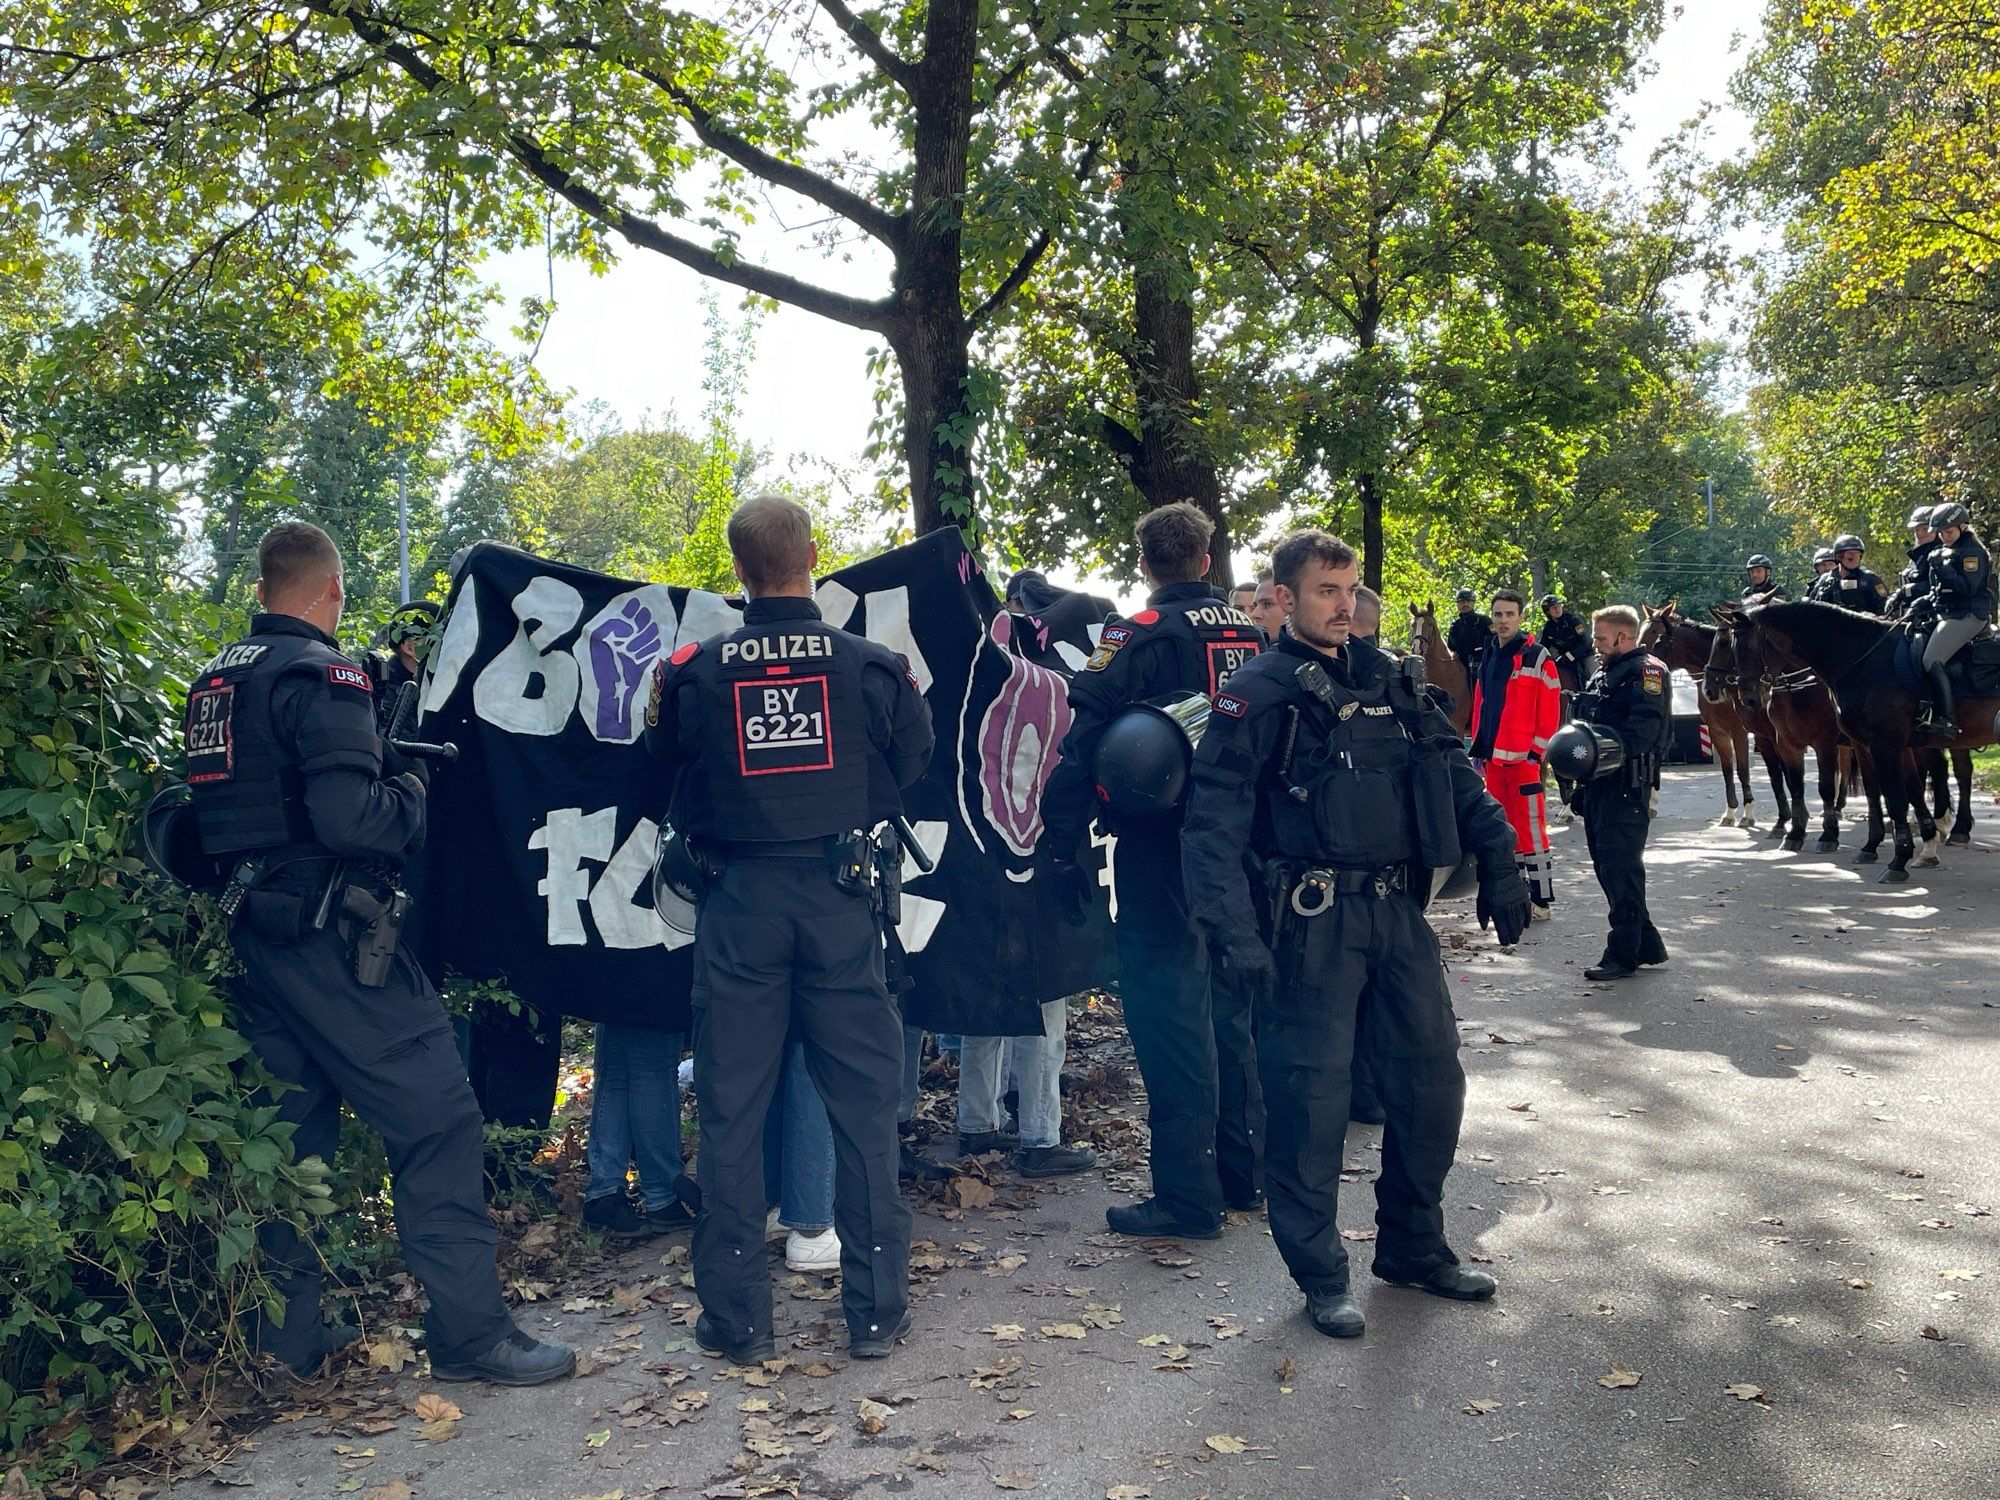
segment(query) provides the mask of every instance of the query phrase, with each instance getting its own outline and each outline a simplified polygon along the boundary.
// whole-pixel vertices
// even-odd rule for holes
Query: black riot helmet
[[[1832,548],[1836,556],[1849,550],[1853,550],[1865,553],[1865,544],[1859,536],[1852,534],[1843,534],[1834,540]]]
[[[651,887],[655,911],[671,929],[684,935],[692,935],[694,917],[706,882],[700,860],[687,839],[669,822],[663,822],[660,827]]]
[[[1477,596],[1474,590],[1468,587],[1463,587],[1458,590],[1455,596],[1455,602],[1462,603],[1476,603]]]
[[[1623,766],[1625,759],[1624,745],[1616,736],[1598,726],[1581,722],[1571,722],[1561,727],[1550,738],[1543,760],[1560,778],[1575,782],[1587,782],[1612,773]]]
[[[1545,612],[1551,605],[1562,605],[1564,601],[1555,593],[1543,595],[1539,602],[1541,607]]]
[[[1762,568],[1768,571],[1774,569],[1775,565],[1769,556],[1758,552],[1748,557],[1744,566],[1746,571],[1758,568]]]
[[[147,865],[160,876],[192,891],[217,892],[228,882],[222,865],[203,849],[190,786],[177,781],[162,788],[149,801],[143,813],[139,830],[140,851]]]
[[[1815,567],[1824,564],[1830,564],[1837,561],[1837,555],[1833,548],[1827,547],[1821,547],[1815,551],[1813,560]]]
[[[1115,818],[1157,816],[1175,811],[1185,800],[1194,749],[1199,745],[1210,714],[1210,700],[1203,694],[1187,694],[1129,706],[1115,716],[1100,737],[1093,765],[1093,777],[1099,799]]]
[[[1913,531],[1920,529],[1931,529],[1931,517],[1936,505],[1926,504],[1913,508],[1906,523],[1906,529]]]
[[[1957,502],[1945,502],[1934,507],[1929,513],[1929,526],[1935,532],[1940,532],[1948,527],[1968,527],[1971,523],[1971,513],[1965,505]]]

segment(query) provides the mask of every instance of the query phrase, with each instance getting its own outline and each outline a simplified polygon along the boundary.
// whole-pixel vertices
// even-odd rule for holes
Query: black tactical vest
[[[1330,681],[1331,704],[1295,688],[1293,706],[1300,717],[1289,766],[1281,777],[1264,779],[1259,820],[1268,833],[1256,843],[1285,857],[1309,860],[1336,868],[1373,869],[1417,858],[1418,836],[1414,817],[1417,747],[1391,700],[1394,672],[1384,672],[1367,688],[1355,690]]]
[[[900,808],[871,806],[871,767],[882,758],[870,739],[861,675],[871,660],[890,656],[884,649],[816,619],[793,618],[745,626],[705,643],[680,668],[698,686],[701,754],[685,772],[675,801],[674,824],[692,836],[733,843],[784,842],[826,837],[872,826]]]
[[[312,836],[303,798],[303,780],[296,756],[278,743],[273,716],[273,694],[280,680],[290,672],[351,672],[365,690],[367,674],[322,642],[300,634],[258,634],[225,649],[208,663],[190,686],[184,724],[188,779],[205,853],[220,856],[310,842]]]
[[[1245,615],[1198,584],[1171,586],[1161,592],[1168,596],[1132,617],[1128,628],[1151,637],[1165,637],[1173,642],[1178,688],[1212,696],[1237,668],[1260,653],[1264,644],[1261,630]],[[1170,597],[1181,588],[1200,589],[1200,597],[1178,598]],[[1105,634],[1119,628],[1115,621]]]

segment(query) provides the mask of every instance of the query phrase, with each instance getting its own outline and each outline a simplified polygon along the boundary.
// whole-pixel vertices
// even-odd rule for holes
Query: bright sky
[[[540,369],[555,386],[606,404],[629,425],[648,412],[693,420],[701,410],[702,279],[661,257],[634,250],[603,278],[559,262],[553,271],[557,310],[537,356]],[[804,455],[847,469],[858,468],[874,406],[864,362],[874,337],[784,306],[764,319],[741,422],[748,438],[779,456]],[[1622,166],[1635,182],[1644,183],[1651,151],[1708,103],[1715,107],[1704,139],[1711,158],[1735,152],[1746,140],[1746,122],[1726,104],[1727,86],[1759,11],[1744,0],[1685,0],[1653,53],[1654,70],[1626,102],[1633,127],[1621,152]],[[792,222],[759,227],[745,245],[768,263],[847,291],[879,296],[887,287],[886,261],[869,241],[844,247],[851,259],[827,259],[812,242],[813,224],[820,216],[794,201],[776,206]],[[525,295],[546,295],[550,270],[539,255],[515,255],[495,262],[496,280],[512,305]],[[725,309],[735,306],[736,293],[720,287]]]

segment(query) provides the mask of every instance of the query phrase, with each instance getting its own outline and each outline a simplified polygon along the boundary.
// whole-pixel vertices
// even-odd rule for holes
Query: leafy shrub
[[[216,1369],[239,1351],[232,1320],[264,1293],[252,1256],[257,1225],[278,1214],[300,1222],[331,1204],[320,1167],[292,1164],[288,1127],[250,1096],[255,1072],[220,1000],[224,955],[189,911],[133,857],[135,823],[174,741],[183,681],[212,646],[212,626],[163,575],[173,539],[145,497],[113,480],[79,479],[30,443],[16,454],[19,478],[0,493],[0,1067],[0,1341],[0,1457],[25,1451],[40,1475],[88,1464],[94,1456],[87,1412],[122,1383],[148,1382],[141,1395],[165,1408],[190,1372]]]

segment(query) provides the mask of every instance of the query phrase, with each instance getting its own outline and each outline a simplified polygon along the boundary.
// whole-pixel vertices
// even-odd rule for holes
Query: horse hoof
[[[1879,857],[1875,850],[1864,848],[1856,853],[1852,862],[1857,865],[1866,865],[1876,863]]]
[[[1785,837],[1783,846],[1788,852],[1799,852],[1803,850],[1805,840],[1802,834],[1796,834]]]
[[[1884,871],[1880,883],[1906,883],[1910,878],[1907,870],[1892,867]]]
[[[1769,839],[1779,839],[1785,837],[1785,825],[1781,822],[1773,825],[1764,836]]]
[[[1971,843],[1970,835],[1954,833],[1947,838],[1946,843],[1948,847],[1970,847]]]
[[[1941,864],[1940,859],[1935,855],[1925,855],[1918,858],[1913,862],[1920,868],[1938,868]]]
[[[1819,839],[1816,847],[1818,852],[1824,853],[1835,852],[1839,847],[1839,839],[1832,837]]]

